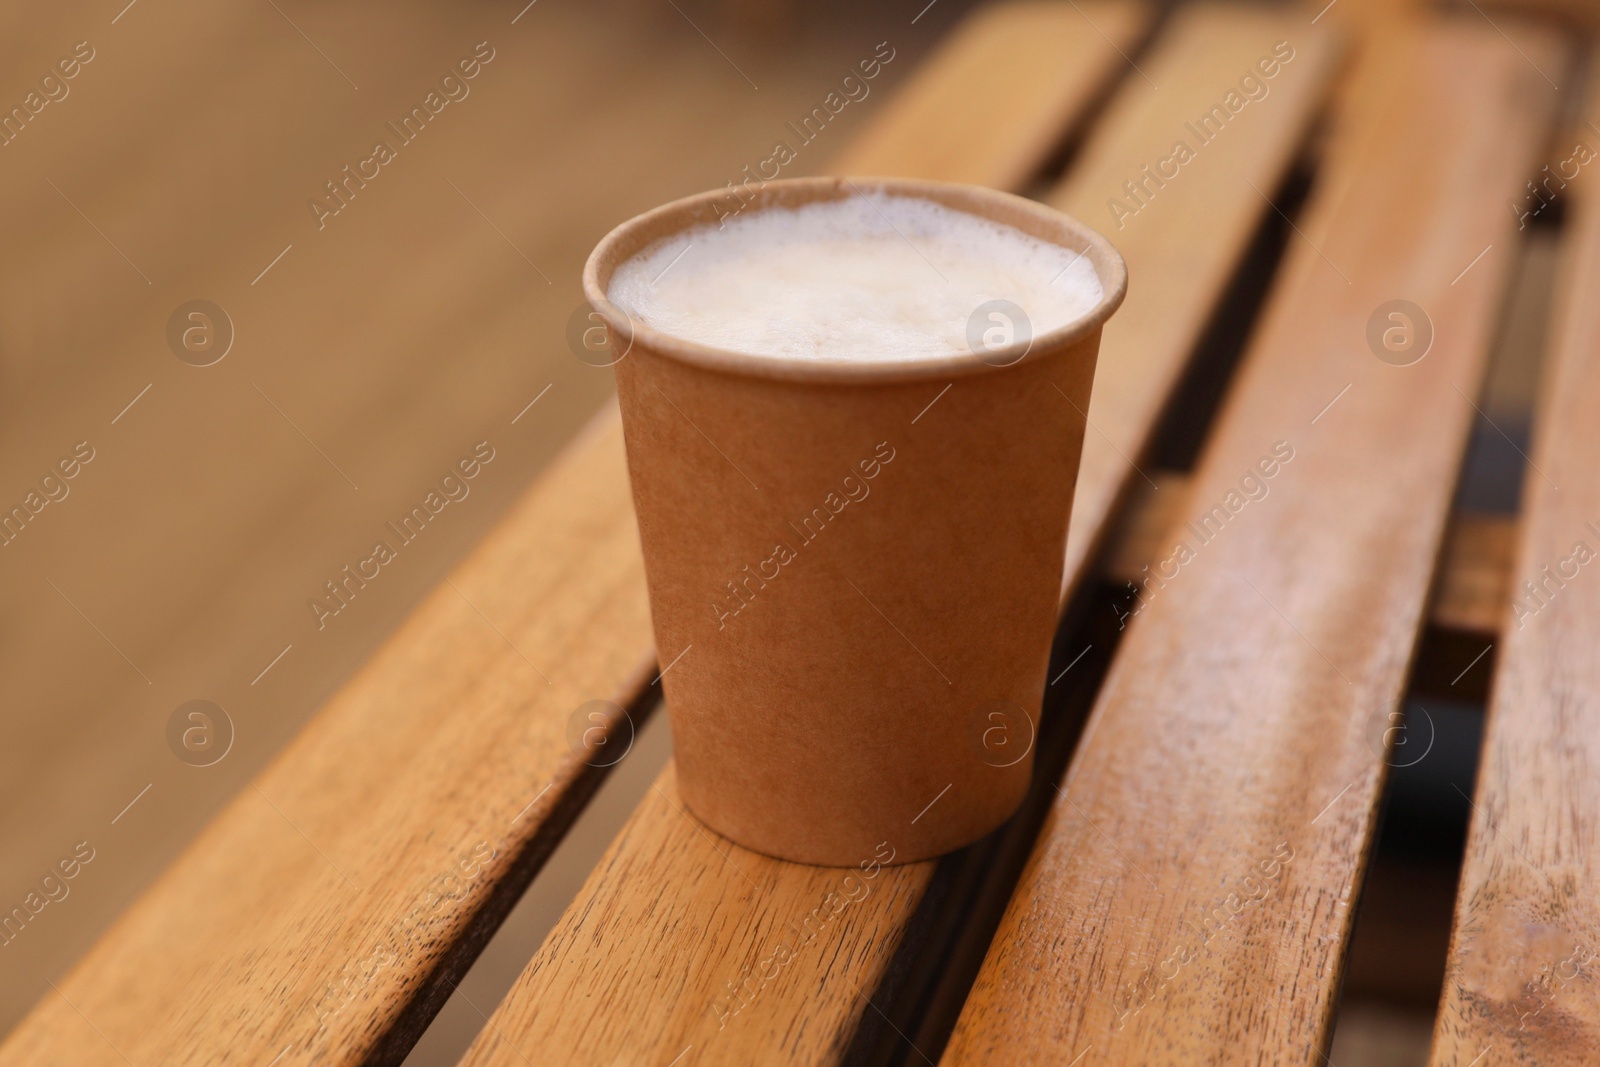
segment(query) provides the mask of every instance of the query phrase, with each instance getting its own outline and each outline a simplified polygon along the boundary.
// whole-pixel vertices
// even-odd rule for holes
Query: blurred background
[[[0,953],[0,1033],[18,1018],[444,575],[612,393],[612,372],[577,360],[565,340],[587,252],[614,224],[663,201],[732,181],[891,33],[895,60],[789,169],[817,173],[967,5],[941,0],[916,22],[879,5],[542,0],[499,3],[121,0],[5,7],[0,16],[0,100],[9,111],[54,70],[45,107],[0,133],[0,507],[46,501],[0,549],[0,901],[17,902],[77,841],[89,841],[96,857],[65,900]],[[339,577],[484,440],[494,460],[336,616],[319,618],[307,605]],[[179,707],[200,699],[222,709],[207,767],[177,757],[167,727]],[[389,131],[432,91],[448,102],[408,144]],[[364,187],[347,180],[382,138],[397,152]],[[71,478],[39,483],[76,449],[93,457]],[[210,302],[203,321],[182,315],[175,349],[168,323],[193,300]],[[63,78],[55,64],[76,52],[76,76]]]
[[[839,0],[555,0],[437,3],[115,0],[7,6],[0,15],[0,107],[27,107],[0,135],[0,516],[25,509],[0,542],[0,900],[9,906],[78,841],[91,842],[96,858],[67,901],[0,953],[0,1034],[7,1030],[442,577],[612,393],[611,371],[578,360],[567,340],[586,254],[611,226],[660,202],[733,181],[882,41],[894,51],[866,98],[847,107],[784,173],[819,174],[971,3],[966,0],[859,5]],[[326,591],[473,450],[494,458],[377,577],[341,606]],[[1514,444],[1484,436],[1475,447],[1466,488],[1475,510],[1514,510],[1520,469]],[[1499,362],[1489,413],[1519,442],[1527,427],[1537,348]],[[574,832],[568,879],[610,838],[605,797]],[[560,912],[560,856],[514,921],[537,943],[538,908]],[[448,98],[410,142],[389,131],[433,91]],[[69,56],[77,68],[35,113],[24,99]],[[380,138],[398,146],[374,177],[350,179]],[[1424,841],[1453,841],[1449,810],[1411,829]],[[203,761],[173,738],[196,725],[211,733]],[[470,1034],[482,1022],[453,1003],[438,1024]],[[1550,266],[1530,241],[1531,307]],[[1577,34],[1595,11],[1576,0],[1559,8]],[[667,750],[663,727],[640,743],[658,764]],[[1341,0],[1339,19],[1377,4]],[[533,949],[511,954],[507,982]],[[74,478],[50,476],[76,454]]]

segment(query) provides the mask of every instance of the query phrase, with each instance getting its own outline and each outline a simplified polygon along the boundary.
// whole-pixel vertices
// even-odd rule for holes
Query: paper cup
[[[614,230],[595,248],[584,273],[585,294],[608,328],[681,796],[694,816],[741,846],[783,859],[842,867],[925,859],[973,842],[1007,820],[1027,790],[1064,565],[1066,535],[1102,325],[1125,296],[1126,266],[1107,240],[1081,223],[1029,200],[984,189],[923,181],[819,178],[770,182],[756,193],[744,212],[858,195],[859,190],[926,198],[1084,253],[1099,275],[1105,297],[1083,318],[1048,334],[947,356],[883,362],[787,360],[723,350],[669,336],[631,319],[605,295],[614,269],[649,245],[727,213],[727,191],[690,197],[641,215]],[[1005,323],[984,311],[974,323],[1003,330]]]

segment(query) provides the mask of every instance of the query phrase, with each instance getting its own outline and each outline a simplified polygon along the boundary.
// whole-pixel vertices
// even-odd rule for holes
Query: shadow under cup
[[[746,355],[675,338],[633,321],[605,296],[615,267],[661,240],[726,215],[727,191],[682,199],[623,223],[600,243],[585,266],[584,292],[610,330],[629,467],[682,800],[705,824],[744,847],[790,861],[845,866],[908,862],[942,854],[978,839],[1009,818],[1026,792],[1062,581],[1067,531],[1101,329],[1125,295],[1126,267],[1107,240],[1081,223],[1029,200],[980,188],[923,181],[814,178],[770,182],[743,211],[857,196],[859,190],[925,198],[1084,253],[1099,276],[1105,296],[1088,314],[1060,329],[995,350],[907,360],[833,362]]]

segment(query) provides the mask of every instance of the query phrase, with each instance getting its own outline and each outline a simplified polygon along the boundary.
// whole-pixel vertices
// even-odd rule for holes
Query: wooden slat
[[[0,551],[0,603],[33,605],[0,639],[0,898],[17,905],[76,840],[91,839],[98,855],[64,906],[53,905],[0,953],[0,1041],[114,922],[509,509],[611,392],[611,372],[575,360],[563,339],[585,257],[599,235],[630,213],[731,177],[880,38],[867,27],[884,24],[902,52],[874,83],[883,88],[909,73],[941,7],[911,30],[898,10],[852,21],[852,33],[756,56],[710,30],[761,86],[753,91],[670,6],[655,0],[652,19],[599,21],[589,4],[525,6],[379,3],[172,5],[123,2],[102,14],[72,5],[0,6],[10,102],[85,36],[100,55],[1,157],[0,282],[0,481],[9,508],[72,443],[89,437],[100,457],[23,539]],[[499,56],[362,197],[319,233],[305,200],[483,39]],[[500,449],[494,464],[322,631],[306,603],[342,565],[356,562],[481,437]],[[194,369],[168,353],[162,331],[173,308],[198,296],[223,304],[238,327],[237,345],[219,365]],[[162,728],[177,704],[203,695],[233,715],[238,741],[219,765],[197,770],[168,752]],[[826,145],[889,97],[885,90],[847,113],[794,167],[820,167]],[[295,25],[361,86],[354,91]]]
[[[1383,737],[1405,681],[1483,368],[1509,256],[1488,256],[1455,281],[1487,244],[1512,242],[1515,222],[1505,209],[1543,145],[1555,99],[1536,72],[1489,26],[1440,22],[1380,39],[1363,62],[1356,98],[1386,97],[1389,106],[1343,114],[1307,218],[1300,226],[1274,295],[1198,469],[1188,519],[1199,524],[1215,505],[1237,511],[1211,539],[1189,537],[1193,555],[1132,623],[1055,804],[947,1049],[948,1064],[1070,1062],[1092,1048],[1095,1063],[1321,1063],[1384,768]],[[1404,369],[1378,361],[1362,340],[1370,314],[1399,292],[1428,309],[1437,332],[1427,357]],[[1563,58],[1553,39],[1518,30],[1517,47],[1553,70]],[[1266,497],[1242,505],[1241,481],[1278,450]]]
[[[1503,614],[1504,626],[1455,917],[1455,930],[1431,1062],[1439,1066],[1593,1064],[1600,1053],[1600,996],[1593,977],[1600,954],[1600,687],[1600,579],[1590,572],[1600,547],[1600,488],[1593,469],[1600,448],[1600,308],[1600,191],[1592,174],[1584,174],[1569,192],[1573,206],[1549,372],[1537,420],[1511,608]]]
[[[1149,6],[1141,2],[1017,0],[980,9],[965,24],[961,35],[926,61],[832,165],[833,174],[939,178],[1015,190],[1031,178],[1096,93],[1127,66],[1124,54],[1134,49],[1150,18]]]
[[[875,870],[872,878],[774,861],[717,838],[685,815],[669,769],[634,815],[464,1060],[475,1067],[518,1064],[542,1050],[559,1049],[570,1063],[668,1063],[681,1054],[685,1064],[835,1063],[890,960],[933,871],[933,863]],[[1172,197],[1117,239],[1133,275],[1152,279],[1132,288],[1120,318],[1169,317],[1159,325],[1137,322],[1106,332],[1090,417],[1103,430],[1140,447],[1149,437],[1167,387],[1177,376],[1266,207],[1248,183],[1272,189],[1282,175],[1327,83],[1334,51],[1324,42],[1309,39],[1275,83],[1274,96],[1233,139],[1215,145],[1191,192],[1175,183]],[[1165,153],[1196,95],[1220,97],[1246,67],[1300,22],[1251,9],[1207,5],[1185,13],[1169,28],[1170,38],[1140,64],[1163,88],[1159,96],[1141,80],[1127,82],[1085,150],[1103,172],[1129,171]],[[1083,475],[1100,480],[1088,496],[1105,504],[1074,518],[1074,535],[1092,544],[1133,468],[1101,460]],[[1086,552],[1077,553],[1068,585],[1076,587],[1088,570]],[[1187,269],[1169,273],[1153,266],[1163,256],[1179,257]],[[1101,395],[1120,397],[1100,420]],[[1205,195],[1217,200],[1207,211],[1192,210]],[[1120,145],[1120,161],[1101,145]]]
[[[241,794],[0,1047],[0,1064],[222,1063],[330,1064],[389,1061],[402,1053],[515,898],[595,779],[568,744],[568,716],[590,699],[630,701],[654,672],[647,603],[618,421],[610,414],[599,419],[463,564],[417,611],[257,780]],[[1073,110],[1058,98],[1050,108],[1018,108],[1032,118],[1009,129],[1033,148],[994,162],[1036,169]],[[975,143],[988,135],[988,115],[946,115],[923,132]],[[1055,8],[1025,6],[1019,18],[1060,22]],[[1098,83],[1081,79],[1077,110],[1088,106]],[[447,732],[439,724],[460,722],[468,707],[472,729]],[[968,30],[958,30],[947,48],[965,53]],[[1110,42],[1074,55],[1116,54]],[[981,169],[977,181],[1005,180],[998,170]],[[447,884],[464,859],[473,873]],[[1138,20],[1107,7],[1119,26]],[[485,864],[480,842],[500,853]]]
[[[1429,602],[1429,624],[1445,629],[1487,637],[1499,633],[1512,586],[1512,555],[1518,527],[1516,516],[1465,512],[1452,514],[1440,554],[1436,587]],[[1169,471],[1148,471],[1150,482],[1137,481],[1123,516],[1110,539],[1105,566],[1107,578],[1119,587],[1119,593],[1131,596],[1150,575],[1150,568],[1170,556],[1175,534],[1189,517],[1192,481],[1188,475]]]

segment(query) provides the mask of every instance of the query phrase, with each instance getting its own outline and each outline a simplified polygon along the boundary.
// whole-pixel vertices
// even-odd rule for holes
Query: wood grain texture
[[[1593,1064],[1600,1053],[1600,814],[1600,585],[1592,565],[1600,546],[1600,485],[1593,468],[1600,451],[1600,307],[1593,298],[1600,285],[1600,189],[1591,173],[1574,182],[1549,367],[1537,418],[1518,554],[1476,789],[1457,783],[1475,796],[1448,968],[1430,1063],[1441,1066]]]
[[[53,1062],[268,1063],[347,1063],[396,1059],[429,1013],[413,1003],[449,991],[434,969],[461,967],[492,928],[591,781],[568,743],[568,717],[588,699],[625,701],[640,691],[641,671],[654,655],[619,424],[610,415],[596,423],[451,577],[457,588],[441,586],[254,784],[241,793],[0,1048],[0,1064]],[[447,306],[457,319],[430,318],[429,330],[399,341],[400,328],[382,332],[385,351],[412,344],[431,369],[452,340],[494,338],[496,350],[519,351],[529,333],[502,307],[526,280],[480,250],[499,237],[459,201],[472,226],[452,216],[449,240],[424,241],[415,228],[390,233],[391,265],[424,248],[451,284],[409,274],[383,298],[399,308]],[[649,205],[650,192],[624,167],[609,167],[595,183],[518,201],[515,215],[493,211],[515,234],[547,217],[562,231],[562,246],[595,239],[551,202]],[[637,105],[625,83],[610,79],[597,90],[584,143],[600,145]],[[1037,146],[1029,167],[1037,167],[1066,120],[1059,102],[1012,131]],[[331,347],[372,343],[372,320],[341,307],[342,322],[320,335]],[[412,396],[415,418],[436,416],[439,390],[408,372],[386,386]],[[631,148],[684,166],[672,126],[655,124]],[[927,134],[983,135],[982,115],[945,115]],[[318,380],[366,397],[359,366],[326,367]],[[464,863],[476,869],[439,902],[442,883]],[[351,447],[371,447],[356,419],[343,430]],[[438,724],[462,722],[468,707],[473,730],[450,736]],[[343,284],[366,285],[362,274],[341,264]],[[453,198],[443,172],[431,192]],[[499,852],[489,863],[481,860],[480,842]],[[543,106],[562,107],[561,94],[550,93]]]
[[[1509,256],[1450,282],[1488,242],[1512,240],[1514,221],[1505,209],[1542,146],[1556,97],[1497,32],[1471,23],[1441,22],[1377,41],[1356,76],[1394,105],[1342,113],[1318,190],[1197,472],[1189,521],[1213,524],[1208,534],[1187,533],[1188,556],[1134,619],[1062,788],[946,1052],[947,1064],[1069,1062],[1093,1049],[1093,1062],[1150,1064],[1321,1063],[1384,768],[1386,728],[1404,685],[1482,372]],[[1362,340],[1369,316],[1399,291],[1426,308],[1437,329],[1431,352],[1403,369],[1378,361]],[[1564,55],[1551,38],[1518,33],[1518,47],[1556,68]]]
[[[381,3],[216,5],[199,0],[133,4],[102,11],[73,4],[0,7],[0,50],[17,79],[1,96],[11,103],[84,37],[98,55],[22,136],[0,149],[0,247],[0,436],[0,496],[8,509],[73,442],[89,439],[98,455],[61,501],[0,552],[0,636],[0,899],[16,904],[76,841],[90,838],[98,856],[70,894],[0,952],[0,1036],[16,1023],[250,781],[509,509],[612,391],[612,372],[576,360],[565,339],[583,262],[597,239],[629,214],[729,179],[885,35],[899,51],[861,107],[851,105],[789,169],[815,171],[893,91],[926,52],[940,7],[911,29],[907,13],[807,7],[800,36],[756,57],[700,22],[761,85],[755,92],[670,5],[614,0],[524,6]],[[322,630],[306,602],[420,499],[476,440],[499,449],[492,467]],[[321,231],[306,202],[481,40],[497,56],[435,122]],[[167,350],[165,323],[179,303],[200,296],[222,304],[238,328],[234,349],[213,367],[190,367]],[[219,703],[238,727],[226,760],[196,769],[169,751],[164,728],[177,706],[199,696]],[[319,47],[361,86],[356,92],[315,49]]]
[[[396,1028],[414,1002],[450,992],[434,969],[469,958],[509,906],[582,795],[585,765],[569,742],[569,715],[590,699],[624,700],[639,690],[640,644],[604,635],[648,633],[648,610],[617,421],[609,412],[573,443],[548,473],[253,784],[241,793],[0,1048],[0,1064],[266,1064],[385,1062],[403,1054],[407,1033]]]
[[[650,802],[641,806],[463,1061],[473,1067],[515,1065],[542,1049],[575,1049],[571,1063],[667,1063],[682,1054],[684,1064],[834,1063],[868,1003],[932,874],[933,863],[881,869],[866,890],[840,887],[847,870],[822,871],[760,857],[687,822],[676,801],[669,768]],[[1186,218],[1177,211],[1118,245],[1134,270],[1166,253],[1188,264],[1182,272],[1150,271],[1141,315],[1170,300],[1176,321],[1105,335],[1097,391],[1110,375],[1115,388],[1142,401],[1118,404],[1101,424],[1095,398],[1090,415],[1102,429],[1134,441],[1147,441],[1164,397],[1153,393],[1160,381],[1174,381],[1262,212],[1268,209],[1247,184],[1276,185],[1325,85],[1333,50],[1313,42],[1301,52],[1298,82],[1284,72],[1278,112],[1263,111],[1256,133],[1213,146],[1212,173],[1197,180],[1220,201],[1216,210]],[[1219,97],[1249,63],[1293,24],[1273,16],[1208,5],[1174,24],[1175,41],[1144,67],[1161,85],[1198,86]],[[1086,150],[1104,173],[1132,170],[1166,148],[1190,107],[1177,92],[1150,99],[1141,86],[1135,104],[1114,103]],[[1105,503],[1074,523],[1075,534],[1094,544],[1132,466],[1100,462],[1091,499]],[[800,949],[788,928],[822,906],[828,892],[859,896]],[[1076,588],[1089,570],[1089,555],[1082,550],[1070,560],[1069,588]],[[1156,351],[1129,352],[1132,343],[1162,346]],[[1098,147],[1105,140],[1120,147],[1121,157]]]
[[[1020,190],[1070,130],[1084,108],[1106,84],[1126,70],[1125,53],[1131,51],[1151,19],[1148,5],[1141,2],[1095,0],[1081,4],[1050,0],[1017,0],[981,8],[963,24],[961,34],[928,60],[833,164],[831,173],[891,177],[926,177]]]
[[[796,1064],[836,1063],[852,1031],[847,1023],[869,1009],[867,999],[921,895],[933,862],[885,868],[874,861],[893,858],[893,845],[863,857],[859,868],[829,868],[787,863],[746,850],[702,827],[683,807],[670,765],[613,844],[602,863],[462,1062],[469,1065],[520,1063],[556,1049],[566,1064],[661,1063]]]

